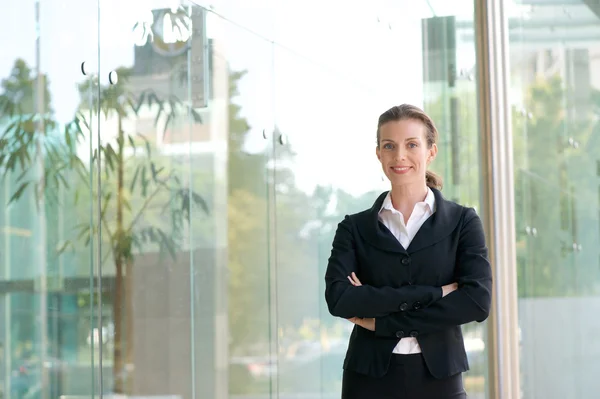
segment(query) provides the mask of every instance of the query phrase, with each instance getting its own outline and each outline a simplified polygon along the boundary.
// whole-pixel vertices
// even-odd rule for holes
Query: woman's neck
[[[392,204],[395,209],[402,213],[405,218],[405,222],[408,220],[416,204],[425,200],[428,192],[427,186],[424,182],[421,184],[412,184],[392,186],[391,194]]]

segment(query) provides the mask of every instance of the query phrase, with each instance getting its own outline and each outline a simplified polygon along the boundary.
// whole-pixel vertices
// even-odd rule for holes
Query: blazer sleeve
[[[392,337],[413,336],[435,332],[474,321],[482,322],[488,317],[491,305],[492,276],[482,223],[480,219],[472,208],[468,208],[465,213],[463,225],[460,233],[456,257],[456,271],[457,281],[459,285],[458,289],[424,309],[394,314],[376,318],[375,325],[375,335],[382,337]]]
[[[355,248],[355,241],[352,231],[352,225],[348,216],[339,224],[333,241],[331,255],[329,259],[325,277],[326,288],[325,297],[329,311],[334,316],[345,318],[359,317],[364,318],[372,318],[391,314],[402,310],[403,305],[407,308],[412,308],[415,302],[420,302],[422,307],[426,307],[432,302],[442,297],[442,287],[412,285],[398,288],[388,287],[375,287],[367,285],[356,287],[351,284],[348,279],[352,272],[358,272]]]

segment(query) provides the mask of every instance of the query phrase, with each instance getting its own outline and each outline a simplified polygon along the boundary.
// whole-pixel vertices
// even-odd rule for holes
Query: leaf
[[[210,214],[208,205],[204,198],[197,193],[187,188],[180,190],[180,196],[186,200],[182,201],[182,205],[181,209],[184,210],[190,208],[190,196],[192,201],[192,206],[200,206],[205,213]]]
[[[144,167],[142,165],[138,165],[136,168],[133,178],[130,184],[130,190],[133,194],[135,187],[136,183],[139,175],[140,175],[140,169]]]
[[[141,138],[145,145],[147,153],[147,157],[150,157],[152,152],[149,140],[143,135],[142,134],[138,134],[139,137]]]
[[[89,223],[90,222],[82,222],[75,226],[75,230],[78,231],[79,231],[78,236],[78,238],[82,238],[82,237],[86,232],[89,234],[91,227]]]
[[[146,92],[142,92],[139,97],[137,106],[134,109],[134,111],[136,115],[138,114],[140,109],[144,103],[145,102]]]
[[[194,122],[199,123],[203,123],[202,117],[201,117],[200,113],[197,112],[194,108],[190,107],[191,112]]]
[[[109,144],[105,147],[103,147],[103,152],[105,157],[105,161],[110,171],[114,171],[115,164],[115,160],[118,164],[118,160],[115,159],[118,158],[118,157],[114,150],[110,144]]]
[[[130,135],[127,136],[130,144],[133,150],[133,154],[136,155],[136,149],[137,151],[136,145],[132,136]]]
[[[11,197],[7,205],[10,205],[12,202],[17,200],[21,198],[22,195],[27,188],[29,186],[30,182],[25,182],[21,184],[17,190]]]
[[[148,106],[150,107],[155,103],[159,104],[159,106],[161,102],[156,94],[153,90],[148,90],[148,96],[147,94],[148,100]]]
[[[158,233],[160,237],[161,249],[167,249],[172,258],[175,259],[176,257],[175,246],[173,241],[162,229],[158,229]]]
[[[101,210],[101,214],[100,218],[103,219],[104,219],[106,214],[107,208],[110,202],[110,200],[112,196],[112,192],[107,192],[104,196]]]
[[[165,168],[164,166],[158,169],[157,170],[156,165],[154,162],[150,162],[150,166],[153,180],[156,182],[158,182],[158,178],[160,174]]]
[[[163,140],[165,136],[168,128],[173,118],[173,114],[171,113],[169,113],[166,120],[162,130],[162,134],[161,135],[163,138]]]
[[[117,138],[117,143],[118,147],[117,148],[119,149],[119,153],[121,153],[121,149],[124,148],[125,140],[124,136],[120,135]]]
[[[68,240],[67,240],[63,242],[61,246],[58,247],[57,251],[58,255],[61,255],[69,248],[75,249],[75,246],[72,241]]]
[[[80,191],[78,190],[76,190],[74,196],[74,204],[77,205],[79,204]]]
[[[204,199],[198,193],[192,192],[192,199],[195,205],[199,205],[202,209],[207,215],[210,214],[209,210],[208,205]]]
[[[145,197],[148,195],[148,183],[150,183],[146,176],[146,168],[142,168],[142,196]]]
[[[31,169],[24,169],[21,173],[16,179],[17,182],[19,182],[21,181],[29,174],[30,170]]]

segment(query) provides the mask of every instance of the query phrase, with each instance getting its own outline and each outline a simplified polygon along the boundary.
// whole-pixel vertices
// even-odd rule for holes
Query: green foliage
[[[115,392],[127,391],[121,376],[125,362],[132,362],[131,342],[133,325],[130,316],[122,316],[133,307],[129,287],[136,253],[154,251],[175,257],[181,245],[180,235],[191,222],[192,210],[199,208],[205,213],[209,212],[208,205],[201,195],[192,190],[192,184],[179,177],[184,174],[179,166],[157,152],[150,140],[136,132],[125,132],[127,123],[150,114],[154,116],[154,125],[163,127],[162,133],[179,118],[186,117],[201,124],[199,114],[174,96],[162,99],[152,89],[133,94],[128,84],[132,70],[124,68],[117,69],[118,83],[100,87],[97,78],[90,78],[79,86],[82,102],[80,109],[73,121],[61,129],[53,119],[48,95],[42,98],[36,88],[45,83],[32,78],[32,71],[18,59],[11,76],[2,82],[4,92],[0,97],[0,119],[4,127],[0,137],[0,169],[4,178],[18,183],[10,202],[30,201],[32,189],[38,209],[60,209],[67,212],[71,207],[82,222],[76,224],[63,242],[57,245],[58,256],[66,256],[91,245],[99,238],[103,243],[102,263],[110,259],[115,269],[115,285],[111,297],[115,330],[113,354]],[[102,130],[102,141],[98,143],[99,131],[93,131],[99,120],[115,123],[116,131]],[[98,214],[89,207],[97,201],[101,206]],[[88,139],[88,156],[80,156]],[[53,214],[41,218],[56,222]]]
[[[592,276],[597,275],[598,254],[594,251],[598,220],[597,209],[590,205],[596,203],[597,189],[590,185],[595,173],[596,157],[592,122],[589,114],[573,115],[575,105],[569,102],[569,89],[558,75],[546,80],[537,80],[525,93],[525,111],[514,109],[513,114],[513,132],[515,168],[515,218],[516,224],[519,290],[519,297],[587,295],[597,290]]]
[[[87,80],[79,86],[82,98],[92,98],[92,109],[101,111],[104,118],[118,119],[119,133],[113,142],[102,142],[99,148],[101,156],[101,193],[96,192],[97,185],[93,184],[98,150],[94,150],[91,158],[81,158],[78,152],[86,137],[90,137],[93,121],[89,120],[89,102],[82,103],[82,109],[73,121],[65,126],[62,132],[57,132],[58,126],[49,114],[42,119],[36,114],[23,114],[23,105],[15,101],[33,96],[31,72],[25,64],[18,60],[11,76],[3,82],[4,92],[0,99],[4,111],[2,119],[11,121],[0,137],[0,166],[5,179],[8,175],[17,176],[18,187],[12,195],[11,202],[21,200],[31,188],[36,193],[38,200],[56,200],[58,191],[62,189],[73,195],[72,204],[78,205],[84,197],[89,201],[99,193],[102,205],[100,220],[104,229],[102,234],[110,243],[113,258],[131,259],[135,248],[140,251],[147,245],[155,246],[158,250],[175,256],[177,245],[172,230],[180,231],[190,218],[190,210],[197,205],[208,214],[208,207],[204,199],[181,180],[177,168],[169,166],[163,157],[156,155],[149,140],[140,134],[122,131],[122,120],[138,118],[141,111],[153,110],[156,124],[161,120],[165,130],[179,115],[190,115],[196,123],[202,121],[195,110],[186,108],[177,98],[160,99],[154,91],[146,90],[135,96],[126,87],[132,71],[124,68],[118,69],[119,83],[98,89],[96,80]],[[88,246],[99,229],[85,220],[76,227],[77,240],[65,240],[58,252],[74,249],[81,243]],[[149,213],[164,215],[170,216],[161,221],[151,217]],[[121,213],[120,226],[116,225],[116,213]],[[27,107],[31,100],[21,102]]]
[[[38,204],[45,195],[54,200],[57,189],[60,185],[68,186],[65,175],[68,171],[77,167],[78,159],[70,155],[71,138],[77,138],[78,133],[76,123],[67,124],[64,129],[65,146],[60,143],[61,138],[57,131],[58,127],[52,117],[47,79],[41,74],[39,79],[33,76],[33,72],[22,59],[17,59],[8,78],[2,80],[0,99],[0,120],[3,131],[0,137],[0,166],[2,176],[5,180],[9,174],[16,177],[17,188],[11,196],[9,204],[19,199],[29,190],[33,190]],[[39,90],[43,90],[43,97],[37,95]]]
[[[0,88],[3,94],[0,94],[0,115],[31,115],[35,113],[47,115],[52,113],[51,105],[51,96],[48,87],[48,81],[45,75],[35,75],[31,69],[23,59],[17,59],[14,64],[9,77],[1,81]],[[40,89],[43,90],[43,97],[37,95]]]

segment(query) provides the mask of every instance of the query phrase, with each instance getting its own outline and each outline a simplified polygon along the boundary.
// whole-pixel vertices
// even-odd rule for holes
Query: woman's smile
[[[410,171],[411,167],[409,166],[392,166],[391,168],[394,174],[405,174]]]

